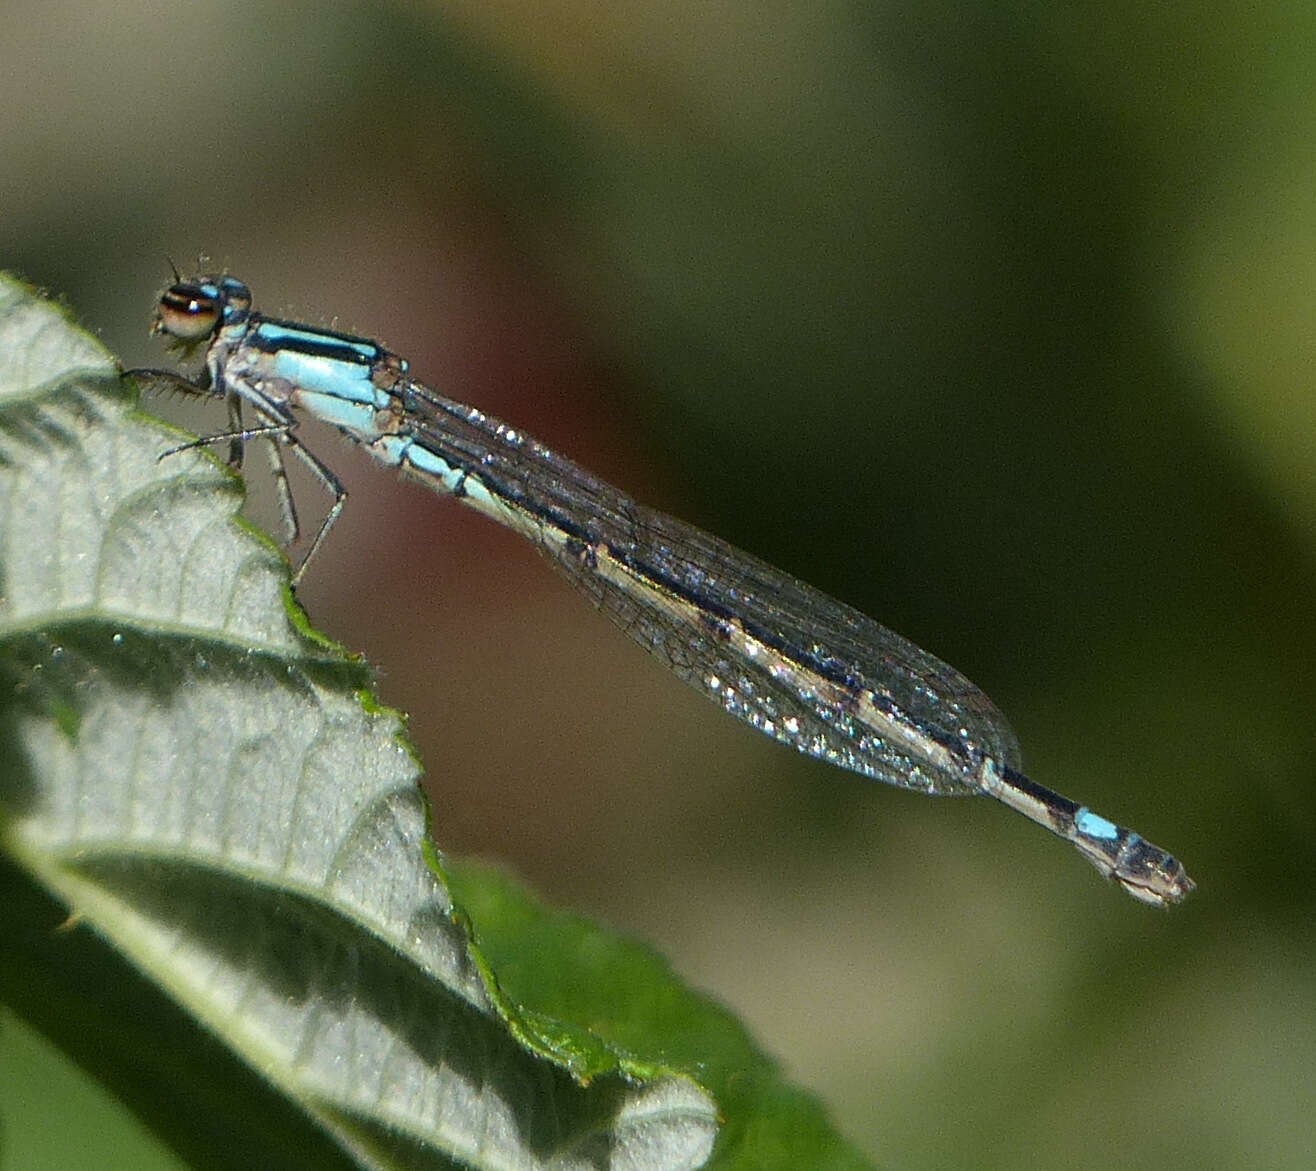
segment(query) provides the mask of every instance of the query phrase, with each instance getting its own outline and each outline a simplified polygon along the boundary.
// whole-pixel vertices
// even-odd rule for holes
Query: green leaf
[[[621,1048],[642,1051],[659,1039],[666,1062],[697,1071],[700,1082],[714,1091],[724,1123],[709,1167],[719,1171],[806,1167],[813,1171],[866,1168],[869,1164],[835,1133],[816,1100],[785,1082],[774,1064],[755,1048],[744,1026],[723,1008],[681,988],[663,958],[643,943],[618,937],[576,914],[549,911],[519,885],[488,864],[466,860],[451,863],[448,878],[455,896],[479,927],[481,946],[510,994],[562,1019],[588,1020],[592,1029]]]
[[[217,1166],[324,1165],[344,1158],[369,1167],[694,1167],[709,1155],[718,1119],[712,1100],[691,1079],[656,1061],[631,1056],[579,1028],[520,1010],[503,996],[449,896],[399,717],[368,700],[369,671],[309,628],[287,589],[286,565],[275,547],[237,520],[241,482],[203,449],[158,457],[186,439],[136,411],[134,394],[98,344],[72,327],[61,311],[11,279],[0,283],[0,796],[3,996],[105,1077],[190,1161]],[[43,888],[70,910],[70,929],[60,933]],[[305,1135],[307,1117],[335,1146]]]
[[[134,392],[102,349],[29,289],[0,278],[0,998],[122,1098],[193,1167],[579,1167],[847,1168],[864,1166],[810,1097],[786,1084],[731,1014],[684,988],[653,950],[540,903],[490,866],[448,863],[430,843],[427,810],[398,715],[372,700],[368,668],[311,628],[287,587],[287,564],[275,545],[241,521],[242,481],[203,449],[173,451],[189,438],[136,410]]]

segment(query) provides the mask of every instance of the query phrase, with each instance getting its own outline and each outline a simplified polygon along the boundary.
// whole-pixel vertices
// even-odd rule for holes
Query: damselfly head
[[[157,303],[151,333],[167,335],[173,347],[188,352],[211,337],[223,325],[245,315],[250,307],[250,293],[246,286],[230,276],[208,276],[177,281],[163,292]]]

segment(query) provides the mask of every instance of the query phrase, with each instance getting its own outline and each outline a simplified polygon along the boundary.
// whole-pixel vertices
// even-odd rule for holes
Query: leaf
[[[6,999],[67,1038],[83,1060],[136,1074],[124,1095],[195,1162],[248,1167],[255,1159],[241,1141],[226,1145],[220,1120],[255,1107],[254,1129],[270,1142],[259,1162],[326,1161],[298,1150],[301,1111],[359,1165],[377,1167],[694,1167],[709,1155],[718,1119],[712,1100],[690,1078],[506,1000],[449,896],[399,717],[369,700],[367,668],[310,629],[287,589],[286,565],[274,545],[239,521],[241,481],[203,450],[157,457],[186,439],[140,413],[109,357],[52,305],[10,279],[0,281],[0,836]],[[71,930],[42,938],[40,884],[71,910]],[[185,1040],[190,1020],[243,1059],[225,1068],[202,1033]],[[92,1053],[91,1036],[121,1049],[117,1060]],[[206,1112],[190,1126],[179,1101]],[[139,989],[118,956],[150,980]],[[184,1013],[158,1000],[162,988]]]
[[[461,860],[448,866],[449,880],[455,895],[479,927],[481,946],[509,992],[560,1019],[588,1019],[592,1029],[615,1044],[633,1051],[652,1047],[658,1037],[667,1062],[697,1071],[700,1082],[714,1091],[724,1122],[707,1169],[755,1171],[770,1168],[841,1171],[870,1165],[834,1131],[817,1101],[784,1081],[774,1063],[757,1050],[743,1025],[723,1008],[678,986],[664,960],[645,944],[615,936],[576,914],[547,911],[533,896],[488,864]]]

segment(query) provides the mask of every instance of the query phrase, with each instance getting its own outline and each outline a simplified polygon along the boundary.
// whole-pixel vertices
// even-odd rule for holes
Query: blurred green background
[[[905,1167],[1311,1166],[1316,1030],[1314,653],[1316,649],[1316,330],[1316,11],[1292,5],[702,3],[490,0],[423,4],[17,2],[7,4],[0,68],[0,263],[57,292],[130,364],[164,365],[145,328],[170,255],[186,271],[201,253],[248,281],[262,309],[382,337],[431,384],[518,424],[646,501],[693,521],[840,596],[961,668],[1011,715],[1033,776],[1176,851],[1200,886],[1186,906],[1161,915],[1106,887],[1070,849],[990,802],[925,799],[829,770],[749,734],[668,676],[578,600],[516,537],[394,478],[326,433],[316,440],[355,495],[301,595],[318,625],[378,664],[382,697],[407,711],[428,769],[440,846],[502,860],[541,891],[656,943],[688,980],[726,1002],[878,1165]],[[73,1088],[19,1098],[13,1086],[65,1085],[33,1039],[0,1020],[0,1160],[25,1168],[79,1165],[40,1144],[104,1125]],[[211,431],[224,420],[164,402],[157,409]],[[256,515],[269,516],[269,486],[253,485]]]

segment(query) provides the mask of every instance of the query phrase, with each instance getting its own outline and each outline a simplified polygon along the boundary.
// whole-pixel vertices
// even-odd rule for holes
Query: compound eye
[[[184,341],[197,341],[211,334],[218,324],[220,314],[218,299],[194,285],[176,283],[162,295],[157,305],[154,332],[162,332]]]

